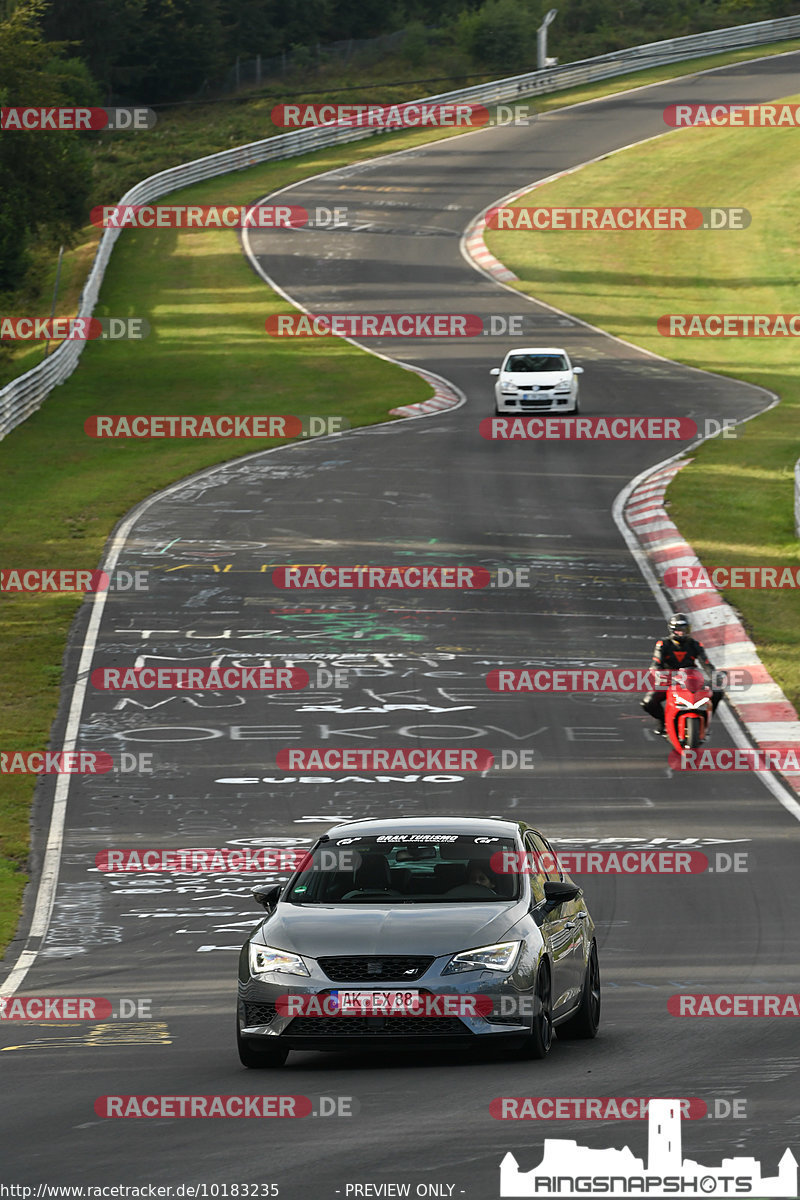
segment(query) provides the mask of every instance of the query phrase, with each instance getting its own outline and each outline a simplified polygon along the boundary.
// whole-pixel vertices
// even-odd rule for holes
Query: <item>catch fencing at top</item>
[[[800,14],[652,43],[425,98],[418,103],[435,104],[466,102],[493,104],[555,91],[637,71],[738,48],[748,48],[800,36]],[[119,201],[120,205],[145,204],[190,185],[266,162],[302,155],[330,145],[379,136],[383,130],[325,125],[282,134],[230,149],[161,171],[134,185]],[[65,340],[41,363],[0,390],[0,440],[40,408],[52,389],[66,380],[75,369],[85,343],[78,340]],[[92,317],[107,265],[121,229],[105,229],[80,299],[77,316],[84,318]]]

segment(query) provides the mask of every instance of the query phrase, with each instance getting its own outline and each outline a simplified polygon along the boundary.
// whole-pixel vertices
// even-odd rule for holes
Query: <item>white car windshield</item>
[[[562,355],[548,354],[541,355],[514,355],[508,359],[504,369],[511,373],[527,373],[565,371],[569,369],[566,359]]]

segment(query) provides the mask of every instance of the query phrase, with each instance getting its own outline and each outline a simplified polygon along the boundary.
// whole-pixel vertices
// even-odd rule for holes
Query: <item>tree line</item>
[[[405,29],[404,54],[409,76],[423,66],[422,74],[456,79],[479,73],[501,76],[532,69],[536,61],[536,29],[552,0],[398,0],[389,6],[382,0],[309,0],[301,7],[280,0],[0,0],[0,103],[4,106],[138,104],[152,106],[196,97],[199,89],[229,68],[236,57],[270,56],[349,38],[368,38]],[[57,135],[17,132],[0,133],[0,293],[18,292],[29,264],[30,246],[68,244],[74,231],[86,223],[92,179],[92,161],[87,134],[61,132]],[[566,62],[649,41],[786,15],[793,11],[795,0],[555,0],[559,15],[550,30],[549,53]],[[309,66],[308,83],[315,77]]]

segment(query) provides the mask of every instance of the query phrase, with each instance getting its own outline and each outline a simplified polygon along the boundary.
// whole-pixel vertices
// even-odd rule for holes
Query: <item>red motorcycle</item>
[[[671,671],[665,703],[664,713],[665,729],[672,746],[681,755],[685,749],[695,749],[705,740],[712,716],[712,692],[701,670],[693,668]]]

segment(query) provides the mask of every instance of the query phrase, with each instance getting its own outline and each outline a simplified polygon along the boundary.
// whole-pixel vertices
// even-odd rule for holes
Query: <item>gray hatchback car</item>
[[[542,1058],[549,1052],[556,1027],[560,1036],[594,1038],[600,1020],[600,981],[595,931],[580,888],[560,870],[554,850],[542,835],[526,824],[495,819],[434,817],[356,821],[338,825],[320,838],[286,884],[253,891],[268,913],[243,946],[239,966],[237,1040],[241,1062],[248,1067],[281,1066],[291,1050],[334,1050],[434,1046],[460,1049],[489,1044],[509,1046],[529,1058]]]

